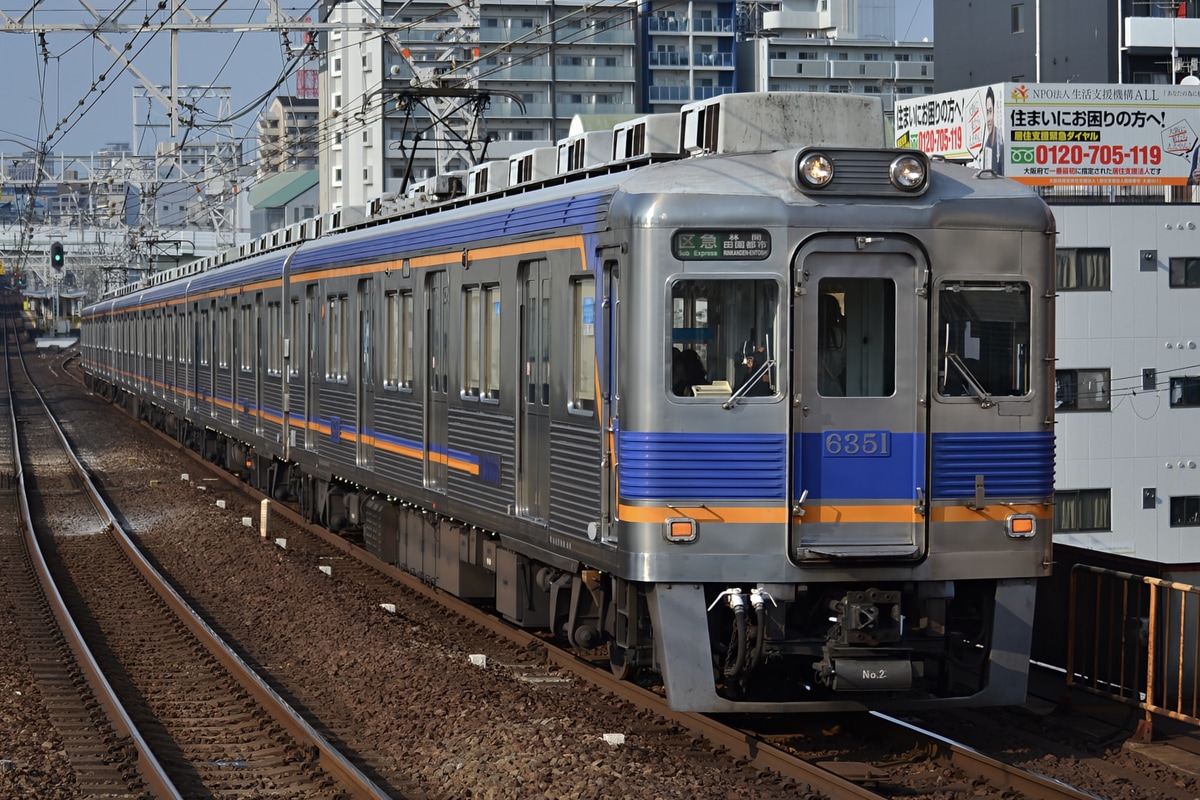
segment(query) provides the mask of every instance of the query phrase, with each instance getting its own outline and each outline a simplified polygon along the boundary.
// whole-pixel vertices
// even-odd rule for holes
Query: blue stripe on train
[[[975,495],[975,475],[983,475],[986,495],[990,497],[1047,497],[1053,493],[1055,440],[1053,432],[980,433],[941,433],[933,436],[933,467],[931,499],[967,498]]]
[[[498,237],[551,232],[561,228],[582,227],[582,233],[590,233],[596,230],[601,211],[608,200],[608,194],[594,194],[585,196],[560,199],[528,207],[513,208],[447,223],[433,223],[418,228],[408,224],[401,230],[355,241],[307,245],[297,253],[292,263],[292,270],[301,271],[337,262],[367,260],[425,248],[448,247]]]
[[[651,433],[618,431],[620,494],[629,499],[673,498],[695,500],[786,499],[787,462],[786,437],[774,434]],[[983,475],[987,497],[1044,497],[1053,493],[1054,467],[1054,436],[1050,432],[1014,433],[942,433],[933,435],[931,499],[962,499],[975,495],[975,475]],[[810,500],[915,501],[917,487],[924,487],[925,435],[889,432],[888,453],[868,456],[847,456],[828,452],[827,431],[795,435],[797,459],[793,465],[793,497],[807,490]]]
[[[786,476],[787,440],[783,434],[732,434],[640,432],[618,431],[620,494],[627,499],[690,499],[708,501],[747,499],[786,500]]]
[[[796,459],[793,475],[795,498],[808,491],[808,500],[911,501],[916,498],[916,487],[924,485],[924,435],[876,430],[866,431],[844,430],[796,434]],[[835,434],[840,437],[837,447],[832,447],[830,437]],[[887,437],[864,440],[864,434],[883,435]],[[856,447],[849,447],[850,436],[856,436]],[[874,443],[871,448],[864,447],[865,440]]]

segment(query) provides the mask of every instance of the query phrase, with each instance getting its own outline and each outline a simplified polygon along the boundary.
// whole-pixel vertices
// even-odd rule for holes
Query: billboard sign
[[[1002,83],[896,102],[894,126],[897,146],[916,149],[986,169],[1030,185],[1188,185],[1200,180],[1197,145],[1200,128],[1200,85],[1035,84]]]

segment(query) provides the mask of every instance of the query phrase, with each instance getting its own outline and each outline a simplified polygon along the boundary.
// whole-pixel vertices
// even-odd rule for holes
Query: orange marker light
[[[1036,532],[1036,523],[1035,519],[1032,515],[1024,514],[1018,514],[1007,517],[1005,521],[1005,534],[1011,538],[1030,538],[1034,536]]]
[[[667,541],[674,542],[689,542],[695,540],[697,532],[696,524],[695,520],[688,518],[669,518],[664,521],[664,535]]]

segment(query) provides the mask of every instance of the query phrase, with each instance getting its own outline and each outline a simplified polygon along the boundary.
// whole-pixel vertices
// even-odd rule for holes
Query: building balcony
[[[484,63],[480,65],[481,76],[487,80],[516,81],[551,81],[551,69],[549,65],[543,64],[531,64],[521,63],[509,65]]]
[[[648,86],[648,94],[650,102],[657,103],[685,103],[707,99],[736,91],[732,86],[698,86],[694,87],[684,86],[652,86]]]
[[[650,67],[661,66],[674,67],[689,66],[690,54],[686,52],[662,51],[653,51],[647,54],[647,62]]]
[[[1125,45],[1130,51],[1153,49],[1163,49],[1169,51],[1173,48],[1186,49],[1200,48],[1200,19],[1168,17],[1133,16],[1124,18],[1125,30]]]
[[[648,65],[652,67],[663,67],[674,68],[681,67],[730,68],[734,66],[732,53],[712,52],[676,52],[653,51],[647,54]]]
[[[796,31],[831,31],[836,32],[836,24],[830,11],[768,11],[763,13],[762,23],[764,30],[773,31],[786,31],[788,35],[792,35]]]
[[[554,79],[558,81],[597,81],[621,83],[631,83],[636,79],[632,66],[588,66],[560,65],[555,68]]]
[[[893,76],[892,62],[876,61],[830,61],[830,77],[837,79],[875,80],[889,78]]]
[[[632,66],[607,66],[559,65],[552,67],[548,65],[513,64],[512,66],[484,64],[481,70],[481,77],[489,81],[519,81],[523,82],[538,81],[598,81],[622,83],[632,82],[635,78]]]
[[[688,18],[651,16],[646,18],[647,31],[657,34],[668,34],[673,33],[688,34],[697,33],[728,34],[733,35],[736,31],[735,20],[731,18],[700,18],[692,19]]]
[[[562,46],[578,44],[595,45],[609,44],[633,46],[635,42],[633,27],[626,26],[603,29],[585,28],[560,30],[553,40],[551,31],[543,27],[543,32],[539,34],[533,29],[501,26],[489,28],[479,28],[480,44],[484,46],[518,42],[523,45],[534,44],[546,47],[552,43]]]
[[[917,81],[932,81],[935,76],[935,64],[932,62],[894,62],[895,73],[895,77],[900,80]]]
[[[730,52],[695,52],[692,56],[693,65],[697,67],[726,68],[731,68],[734,66],[733,61],[733,54]]]
[[[818,79],[827,78],[830,74],[829,62],[824,60],[771,59],[769,63],[769,78],[791,78],[798,77]]]

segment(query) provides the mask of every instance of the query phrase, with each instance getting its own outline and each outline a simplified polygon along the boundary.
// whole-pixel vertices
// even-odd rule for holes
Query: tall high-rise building
[[[316,169],[318,165],[319,123],[319,98],[305,98],[289,96],[280,96],[275,98],[267,111],[258,120],[257,176],[261,179],[280,172]]]
[[[642,0],[638,3],[573,0],[480,0],[478,5],[451,4],[443,0],[416,0],[405,4],[386,2],[372,9],[341,4],[329,8],[329,19],[347,26],[324,37],[320,98],[321,209],[328,211],[399,193],[434,174],[465,169],[484,158],[502,158],[564,138],[577,116],[585,126],[610,126],[615,118],[639,114],[677,111],[682,104],[734,91],[828,91],[881,95],[889,108],[894,97],[932,92],[932,44],[895,42],[894,0]]]
[[[754,17],[754,28],[741,46],[739,89],[747,91],[805,91],[879,95],[889,113],[896,100],[934,92],[934,51],[932,42],[902,42],[894,39],[894,0],[865,0],[829,3],[824,0],[783,0],[773,9],[765,9]]]

